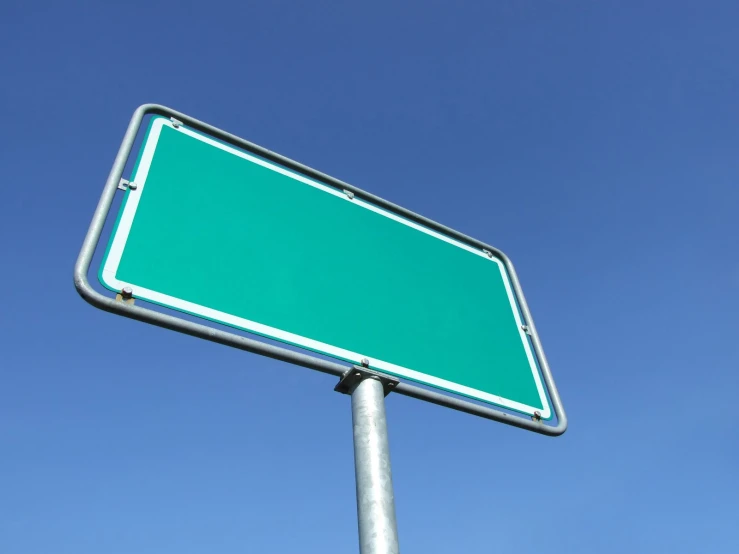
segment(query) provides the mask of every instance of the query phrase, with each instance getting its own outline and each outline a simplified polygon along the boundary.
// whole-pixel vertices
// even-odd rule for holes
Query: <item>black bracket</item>
[[[375,379],[380,381],[383,386],[385,397],[399,384],[399,380],[394,377],[363,367],[357,366],[353,366],[342,375],[334,390],[343,394],[351,395],[358,384],[365,379]]]

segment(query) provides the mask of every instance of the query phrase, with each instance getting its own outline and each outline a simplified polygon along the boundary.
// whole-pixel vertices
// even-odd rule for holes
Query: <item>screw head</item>
[[[534,414],[533,418],[537,421],[540,421],[541,419],[541,414],[539,411],[535,411]]]
[[[357,372],[355,373],[355,377],[361,377],[361,374]]]
[[[362,366],[365,367],[369,367],[370,363],[369,359],[367,358],[362,358],[361,363]]]
[[[138,187],[137,183],[136,183],[132,181],[130,182],[129,183],[129,189],[132,190],[136,190]]]
[[[121,292],[123,297],[131,298],[133,291],[132,287],[128,286],[127,286],[123,288]]]

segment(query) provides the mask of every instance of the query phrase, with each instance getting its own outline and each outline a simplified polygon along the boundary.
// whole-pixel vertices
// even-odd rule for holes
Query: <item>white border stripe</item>
[[[536,408],[417,371],[380,360],[372,359],[371,367],[474,398],[530,414],[538,410],[543,418],[548,419],[551,415],[551,411],[528,338],[522,327],[521,318],[509,279],[502,263],[479,250],[357,198],[351,199],[341,192],[297,173],[226,145],[181,126],[176,128],[167,120],[158,117],[153,122],[133,181],[138,185],[136,190],[129,189],[127,199],[108,253],[101,275],[105,285],[115,290],[121,290],[125,285],[134,288],[136,297],[187,312],[242,329],[357,363],[366,356],[347,350],[180,299],[127,282],[117,280],[116,275],[142,192],[145,188],[148,174],[163,126],[177,130],[195,139],[345,200],[489,260],[498,266],[543,408]]]

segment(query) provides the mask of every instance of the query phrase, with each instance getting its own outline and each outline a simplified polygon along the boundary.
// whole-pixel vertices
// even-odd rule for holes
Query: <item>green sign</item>
[[[312,178],[157,116],[149,126],[99,274],[102,284],[117,292],[129,286],[137,298],[357,364],[366,358],[373,369],[527,414],[539,412],[544,420],[551,417],[550,405],[505,266],[494,254],[471,246]]]

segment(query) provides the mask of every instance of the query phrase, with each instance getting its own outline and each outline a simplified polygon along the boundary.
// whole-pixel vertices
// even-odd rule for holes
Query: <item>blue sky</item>
[[[0,8],[0,166],[4,182],[0,213],[0,291],[0,551],[14,554],[310,552],[357,552],[349,397],[333,393],[334,378],[99,312],[80,300],[72,284],[72,266],[130,115],[141,102],[163,103],[300,161],[503,249],[515,263],[571,421],[563,438],[548,438],[399,396],[386,400],[402,552],[697,552],[730,553],[739,551],[739,434],[737,428],[739,269],[737,250],[739,72],[736,3],[631,2],[376,3],[362,8],[344,3],[37,3],[4,2]]]

